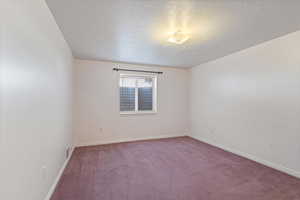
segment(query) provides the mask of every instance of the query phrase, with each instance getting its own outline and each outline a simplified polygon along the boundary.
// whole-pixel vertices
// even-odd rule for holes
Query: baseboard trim
[[[56,187],[59,182],[60,178],[61,178],[64,171],[72,156],[73,152],[75,148],[73,147],[72,147],[68,158],[66,159],[58,173],[58,174],[55,179],[48,192],[44,200],[50,200],[54,192]]]
[[[254,161],[261,164],[277,170],[287,174],[293,176],[297,178],[300,178],[300,172],[297,171],[286,167],[279,164],[274,163],[250,154],[248,153],[243,152],[217,143],[204,138],[200,138],[193,136],[188,136],[202,142],[206,143],[232,153],[246,158]]]
[[[98,141],[82,142],[76,145],[76,147],[94,146],[98,145],[109,144],[119,143],[126,142],[141,141],[145,140],[149,140],[160,139],[167,138],[182,137],[187,135],[185,134],[179,134],[177,135],[165,135],[145,137],[135,138],[125,138],[117,140],[110,140],[102,141]]]

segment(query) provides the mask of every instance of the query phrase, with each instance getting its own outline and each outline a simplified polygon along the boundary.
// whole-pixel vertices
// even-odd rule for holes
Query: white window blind
[[[129,75],[122,75],[121,73],[120,78],[120,113],[139,113],[152,112],[156,112],[156,76],[151,76]]]

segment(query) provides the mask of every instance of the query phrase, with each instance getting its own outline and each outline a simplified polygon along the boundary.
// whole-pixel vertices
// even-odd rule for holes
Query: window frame
[[[146,114],[156,114],[157,112],[157,75],[141,74],[124,73],[120,73],[119,75],[118,82],[118,93],[119,111],[120,115],[127,115]],[[121,111],[120,108],[121,104],[120,99],[120,79],[124,77],[131,78],[143,78],[148,77],[152,79],[153,86],[152,87],[152,110],[146,111],[145,110],[141,111],[138,110],[138,88],[136,85],[135,90],[135,110],[133,111]]]

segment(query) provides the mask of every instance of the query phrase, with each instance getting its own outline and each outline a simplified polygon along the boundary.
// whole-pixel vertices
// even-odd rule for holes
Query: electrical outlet
[[[41,169],[42,177],[42,178],[45,182],[47,179],[47,166],[45,165],[43,165]]]

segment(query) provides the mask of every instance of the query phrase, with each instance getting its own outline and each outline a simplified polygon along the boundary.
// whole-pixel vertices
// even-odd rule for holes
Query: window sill
[[[120,115],[146,115],[157,114],[157,111],[141,111],[137,112],[120,112]]]

